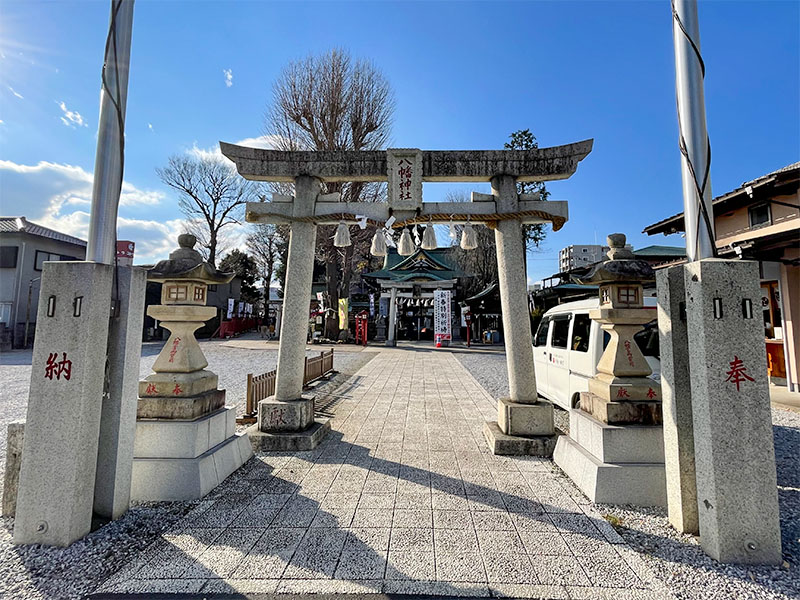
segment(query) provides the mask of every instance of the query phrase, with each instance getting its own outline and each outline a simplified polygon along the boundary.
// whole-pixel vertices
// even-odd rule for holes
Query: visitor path
[[[395,593],[476,596],[502,595],[555,598],[672,598],[636,555],[548,459],[495,457],[489,453],[481,432],[484,421],[496,418],[496,403],[446,349],[379,349],[379,354],[330,396],[318,397],[317,408],[333,418],[331,432],[320,447],[311,452],[261,454],[248,463],[162,536],[161,540],[109,580],[97,592],[274,593]]]

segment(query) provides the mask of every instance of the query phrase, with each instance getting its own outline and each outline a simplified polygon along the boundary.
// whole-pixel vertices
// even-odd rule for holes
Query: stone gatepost
[[[509,455],[528,455],[551,456],[556,439],[553,417],[553,405],[548,401],[538,399],[535,374],[530,319],[527,301],[527,278],[525,274],[525,250],[522,235],[522,223],[520,219],[513,218],[497,221],[495,228],[499,282],[510,396],[498,400],[498,421],[485,423],[484,435],[493,453]],[[518,209],[519,201],[515,178],[502,175],[491,178],[492,194],[500,213],[512,213]]]
[[[625,248],[626,237],[622,234],[608,235],[608,260],[595,266],[579,283],[599,284],[600,308],[588,313],[611,338],[597,366],[597,374],[588,381],[588,391],[581,394],[580,407],[570,411],[570,434],[559,438],[554,454],[554,460],[593,502],[647,506],[665,506],[666,500],[660,384],[647,377],[652,372],[633,337],[644,325],[657,317],[654,310],[644,308],[642,283],[654,281],[654,272],[646,261],[636,259],[631,251]]]
[[[162,283],[161,305],[147,307],[147,313],[172,333],[152,367],[155,372],[140,382],[133,466],[132,499],[143,501],[189,500],[202,497],[250,458],[252,451],[247,436],[235,434],[235,407],[225,407],[225,390],[218,390],[218,376],[205,368],[208,363],[193,333],[216,314],[217,308],[206,306],[208,284],[228,283],[234,275],[222,273],[204,261],[194,247],[196,238],[184,233],[178,239],[181,248],[171,253],[169,260],[159,262],[148,274],[148,280]]]
[[[265,451],[274,450],[308,450],[314,448],[329,430],[330,426],[328,419],[315,419],[315,400],[313,396],[303,394],[309,311],[311,298],[316,232],[317,227],[313,222],[292,220],[288,254],[282,324],[278,355],[278,363],[274,395],[259,401],[257,423],[248,430],[253,449]],[[292,203],[295,217],[307,216],[312,213],[320,191],[320,183],[318,179],[308,176],[295,177],[295,197]]]

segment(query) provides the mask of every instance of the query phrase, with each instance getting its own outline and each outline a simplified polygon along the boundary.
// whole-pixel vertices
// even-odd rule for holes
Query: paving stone
[[[507,513],[497,512],[473,512],[472,517],[474,524],[476,530],[491,530],[495,531],[506,530],[514,530],[515,528],[511,518]]]
[[[468,511],[442,510],[433,510],[434,529],[474,529],[472,514]]]
[[[503,554],[485,553],[485,551],[482,555],[488,581],[490,582],[513,583],[539,583],[531,565],[530,559],[524,554],[519,554],[509,553]]]
[[[478,540],[475,530],[471,529],[438,529],[434,530],[434,545],[436,553],[441,555],[451,553],[456,553],[479,552],[480,548],[478,544]]]
[[[489,586],[490,592],[493,597],[524,598],[532,598],[554,600],[565,600],[571,598],[566,588],[560,585],[546,585],[492,582]]]
[[[353,527],[348,531],[345,543],[344,550],[350,552],[359,551],[387,552],[389,548],[391,528],[357,528]]]
[[[229,578],[209,580],[201,589],[202,594],[271,594],[276,592],[279,580],[275,579],[257,579],[246,577],[248,578]]]
[[[365,492],[359,497],[358,508],[373,509],[393,509],[395,501],[395,494],[391,493]]]
[[[481,583],[488,581],[483,566],[480,553],[455,553],[441,556],[436,560],[436,572],[437,580],[442,581],[475,582]]]
[[[558,556],[544,555],[531,557],[532,564],[539,579],[540,583],[550,585],[591,585],[590,581],[580,564],[578,559],[574,557],[565,555]]]
[[[443,596],[466,597],[490,597],[488,585],[453,581],[385,581],[383,588],[383,594],[397,594],[413,596]]]
[[[486,530],[478,530],[477,535],[481,552],[485,555],[490,554],[504,554],[509,553],[524,554],[526,550],[517,532],[513,530],[498,531]]]
[[[391,527],[392,523],[393,513],[393,509],[367,509],[357,508],[352,523],[352,527]]]
[[[368,551],[344,551],[341,556],[337,567],[333,577],[339,579],[362,580],[370,580],[383,579],[386,570],[387,554]]]
[[[389,553],[385,579],[390,580],[435,580],[436,574],[435,568],[434,553],[408,550],[391,550]]]
[[[356,508],[348,508],[330,508],[326,510],[319,509],[310,525],[312,527],[331,527],[348,528],[352,521]]]
[[[434,537],[432,529],[392,527],[392,529],[389,547],[390,551],[420,552],[427,552],[432,553],[434,549]]]
[[[284,579],[278,585],[276,592],[279,594],[365,594],[376,593],[380,591],[383,582],[381,580],[373,581],[359,581],[337,580],[313,579],[305,580],[301,579],[293,580],[288,580]]]
[[[393,527],[399,527],[403,528],[408,527],[425,528],[429,529],[433,527],[432,512],[431,510],[395,509],[392,524]]]
[[[528,530],[517,530],[526,551],[529,556],[534,557],[541,555],[572,556],[573,554],[570,547],[562,536],[551,533]]]

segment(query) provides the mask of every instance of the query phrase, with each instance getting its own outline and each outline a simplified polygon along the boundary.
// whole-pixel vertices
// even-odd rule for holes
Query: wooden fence
[[[236,421],[241,424],[250,424],[256,421],[258,401],[275,394],[276,369],[259,375],[247,374],[246,406],[245,414]],[[303,386],[333,371],[334,350],[330,348],[328,352],[320,352],[319,356],[305,358]]]

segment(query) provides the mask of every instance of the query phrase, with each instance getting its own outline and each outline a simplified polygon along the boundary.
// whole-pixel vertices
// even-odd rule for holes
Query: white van
[[[596,374],[596,366],[610,338],[609,334],[601,329],[599,323],[590,319],[589,311],[599,308],[599,298],[590,299],[566,303],[548,310],[542,318],[533,340],[536,382],[538,394],[567,410],[577,407],[580,393],[588,390],[588,379]],[[660,379],[660,365],[658,343],[658,331],[656,319],[656,298],[652,297],[644,299],[645,308],[653,311],[653,319],[634,338],[654,373],[650,377],[657,381]]]

